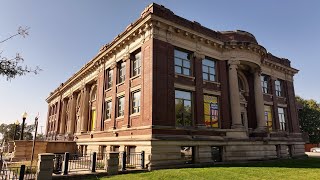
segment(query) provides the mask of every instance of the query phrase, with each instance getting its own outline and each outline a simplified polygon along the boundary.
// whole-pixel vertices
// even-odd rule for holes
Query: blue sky
[[[24,57],[26,66],[39,66],[44,70],[38,75],[28,75],[7,81],[4,77],[0,77],[0,123],[9,123],[21,118],[21,114],[26,110],[29,115],[27,122],[32,123],[36,114],[40,112],[40,125],[44,127],[47,114],[47,105],[45,101],[50,92],[80,69],[83,65],[96,55],[101,46],[109,42],[120,33],[131,23],[135,21],[146,6],[153,2],[164,5],[178,15],[190,20],[196,21],[207,27],[218,31],[231,30],[244,30],[254,34],[260,44],[264,46],[272,54],[290,59],[293,66],[301,71],[295,77],[295,93],[305,98],[312,98],[320,102],[320,96],[319,92],[320,86],[317,82],[320,62],[320,1],[269,0],[265,1],[247,0],[239,1],[223,0],[225,1],[201,0],[193,1],[177,0],[171,1],[127,0],[101,1],[103,0],[88,1],[81,0],[55,1],[31,0],[27,1],[9,0],[1,0],[0,5],[0,40],[16,32],[19,26],[30,26],[30,35],[26,38],[18,37],[0,45],[0,50],[3,51],[2,55],[13,57],[18,51]]]

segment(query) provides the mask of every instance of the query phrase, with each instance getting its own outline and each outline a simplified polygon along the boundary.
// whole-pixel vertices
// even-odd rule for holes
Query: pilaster
[[[203,84],[202,65],[202,60],[205,59],[205,55],[202,54],[198,52],[195,52],[194,55],[194,60],[193,65],[194,63],[194,68],[195,84],[196,84],[195,89],[196,87],[195,96],[195,111],[196,121],[195,123],[196,127],[205,127],[204,116],[204,109],[203,88]]]
[[[125,61],[125,72],[126,70],[125,80],[124,85],[125,83],[125,97],[124,114],[124,126],[129,127],[130,127],[130,108],[131,110],[130,103],[131,96],[130,89],[130,79],[131,75],[130,71],[131,67],[131,59],[132,59],[130,54],[128,53],[123,57],[123,61]]]

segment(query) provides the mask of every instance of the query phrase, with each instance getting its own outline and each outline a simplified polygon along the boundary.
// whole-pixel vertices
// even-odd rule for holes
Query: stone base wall
[[[99,139],[92,138],[82,139],[78,139],[77,145],[85,145],[87,148],[87,153],[94,152],[99,152],[99,146],[106,146],[106,152],[110,152],[112,146],[119,146],[119,151],[121,152],[125,151],[126,146],[135,146],[135,152],[145,151],[146,166],[149,170],[165,168],[174,168],[188,166],[195,164],[202,165],[207,165],[214,164],[212,148],[213,146],[221,148],[221,162],[227,162],[264,160],[305,156],[304,149],[304,141],[297,135],[293,137],[289,136],[273,137],[268,136],[262,137],[231,136],[200,136],[202,137],[192,136],[156,135],[152,138],[126,137],[101,138]],[[187,162],[182,158],[181,151],[181,146],[193,146],[193,163]]]
[[[75,153],[76,151],[76,143],[74,142],[67,142],[47,141],[36,141],[34,151],[34,160],[37,160],[38,156],[38,154],[43,153],[62,153],[66,152]],[[17,140],[15,141],[14,142],[14,148],[12,161],[16,161],[31,160],[32,149],[33,145],[33,141]]]
[[[149,166],[150,170],[156,169],[181,167],[188,166],[185,162],[181,157],[181,146],[194,146],[194,160],[193,164],[206,164],[210,165],[215,163],[212,157],[211,146],[217,146],[222,148],[221,157],[223,162],[239,162],[259,160],[267,160],[281,158],[287,158],[305,156],[304,149],[304,142],[283,141],[258,141],[246,140],[238,141],[240,140],[220,141],[168,141],[161,140],[157,141],[152,141],[151,162]]]

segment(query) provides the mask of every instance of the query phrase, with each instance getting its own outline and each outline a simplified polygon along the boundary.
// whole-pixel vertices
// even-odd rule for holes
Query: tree
[[[31,68],[27,66],[23,66],[22,64],[24,60],[22,56],[18,53],[17,52],[15,57],[10,58],[3,56],[2,55],[3,51],[1,51],[0,54],[0,75],[1,75],[7,78],[7,80],[9,80],[15,78],[16,76],[20,76],[30,73],[38,74],[41,70],[38,66],[34,69]],[[18,29],[17,33],[8,37],[3,40],[0,40],[0,44],[2,44],[7,41],[17,36],[21,36],[25,38],[28,34],[29,36],[29,31],[28,33],[29,28],[27,27],[24,28],[20,26]]]
[[[320,143],[320,108],[318,104],[315,100],[311,99],[310,100],[306,100],[300,97],[296,97],[297,102],[301,107],[299,111],[299,121],[300,123],[301,131],[306,133],[309,135],[309,139],[310,143],[316,143],[316,144]]]
[[[2,141],[0,142],[5,142],[12,141],[13,139],[17,140],[20,138],[21,130],[21,125],[16,126],[14,123],[10,124],[7,124],[3,123],[1,124],[0,125],[0,133],[2,136]],[[24,133],[24,140],[31,140],[33,139],[33,135],[32,132],[33,132],[35,128],[34,125],[27,125],[25,122]],[[16,135],[15,133],[16,130]],[[14,136],[15,134],[15,138]]]

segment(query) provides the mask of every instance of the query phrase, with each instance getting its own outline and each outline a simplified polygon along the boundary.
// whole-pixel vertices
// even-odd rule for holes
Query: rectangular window
[[[211,127],[218,128],[219,126],[219,112],[218,101],[218,97],[214,96],[204,95],[204,118],[205,124],[207,127]]]
[[[269,76],[265,75],[261,75],[260,79],[261,77],[261,80],[262,92],[267,94],[268,92],[269,94],[269,83],[268,85],[269,81]]]
[[[191,53],[186,52],[175,49],[174,52],[175,69],[175,73],[180,74],[186,75],[190,76],[191,74]]]
[[[175,91],[175,106],[176,122],[176,126],[192,126],[192,103],[191,92],[176,90]]]
[[[112,104],[112,101],[107,101],[105,104],[105,119],[111,119]]]
[[[108,71],[107,69],[107,88],[105,89],[108,89],[112,87],[112,78],[113,70],[109,69]]]
[[[119,152],[119,150],[120,146],[114,145],[116,146],[110,146],[110,151],[113,152]]]
[[[190,164],[194,163],[194,147],[192,146],[182,146],[181,149],[181,158],[186,164]]]
[[[121,61],[123,62],[119,62],[118,67],[119,74],[118,72],[119,75],[118,78],[118,83],[121,83],[125,81],[125,72],[126,74],[125,62]]]
[[[132,77],[136,76],[141,74],[141,52],[139,52],[134,55],[134,59],[132,61]]]
[[[275,80],[275,86],[276,96],[282,96],[282,84],[281,80]]]
[[[222,160],[222,147],[220,146],[212,146],[211,149],[212,160],[215,162],[221,162]]]
[[[125,116],[124,115],[124,108],[125,98],[123,95],[122,97],[118,97],[118,108],[116,109],[118,109],[117,113],[117,117]]]
[[[272,131],[272,124],[273,120],[272,113],[272,106],[264,105],[265,116],[265,120],[267,128],[269,131]]]
[[[285,113],[284,108],[282,108],[278,107],[278,113],[280,126],[280,130],[285,131],[286,129],[286,128]]]
[[[133,92],[132,95],[132,114],[137,113],[141,112],[140,111],[140,93],[141,95],[140,91],[135,91],[137,92]]]
[[[212,81],[216,81],[216,71],[215,67],[216,63],[214,60],[211,60],[206,58],[206,60],[205,58],[202,62],[203,79],[203,80]]]

